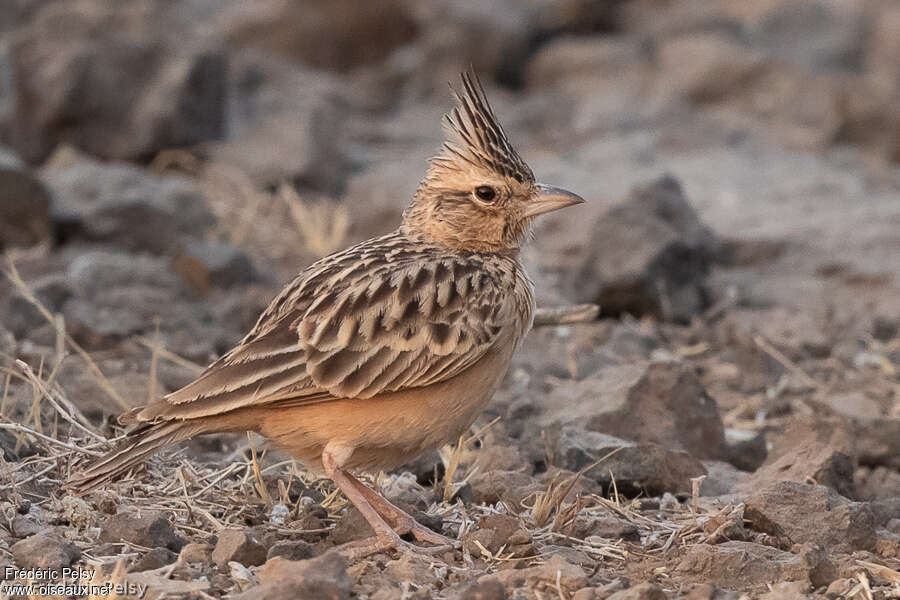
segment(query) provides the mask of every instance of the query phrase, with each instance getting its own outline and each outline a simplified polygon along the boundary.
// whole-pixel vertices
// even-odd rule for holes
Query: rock
[[[818,546],[811,544],[803,544],[799,548],[795,548],[794,552],[800,555],[804,565],[807,570],[809,580],[814,588],[826,587],[839,577],[839,570],[837,566],[830,556],[829,549],[822,546]]]
[[[719,586],[736,589],[763,589],[766,584],[784,581],[806,579],[807,573],[800,557],[771,547],[744,541],[729,541],[716,545],[698,544],[689,547],[676,568],[678,573]]]
[[[204,295],[213,287],[226,288],[238,285],[246,285],[252,282],[254,276],[252,264],[249,257],[241,250],[226,243],[195,240],[189,240],[175,255],[172,260],[174,269],[197,294]]]
[[[646,186],[632,190],[628,198],[599,217],[593,227],[584,259],[572,283],[573,298],[579,302],[594,302],[600,305],[603,314],[616,316],[625,313],[637,316],[652,315],[668,320],[686,322],[709,305],[705,282],[711,266],[718,254],[718,244],[714,235],[700,220],[686,199],[678,182],[670,176],[665,176]]]
[[[220,16],[221,31],[235,48],[256,47],[293,62],[297,61],[323,70],[346,71],[363,65],[380,62],[394,49],[410,41],[415,33],[415,25],[404,3],[395,0],[369,5],[360,5],[352,0],[320,1],[299,5],[286,0],[266,0],[256,4],[252,10],[240,3],[234,4]]]
[[[532,590],[552,590],[557,593],[560,588],[566,593],[572,593],[586,586],[588,581],[585,571],[580,567],[571,564],[558,556],[551,556],[545,563],[531,567],[520,569],[510,569],[479,577],[478,583],[482,584],[489,581],[497,581],[503,584],[508,593],[512,590],[523,587]],[[516,595],[513,591],[511,595]]]
[[[573,537],[581,539],[591,536],[595,536],[609,540],[622,540],[637,541],[640,537],[638,528],[629,521],[612,516],[603,516],[599,517],[577,517],[572,532]]]
[[[867,17],[863,10],[852,5],[835,5],[820,0],[806,3],[776,2],[748,31],[750,43],[766,50],[776,56],[816,72],[856,72],[861,66],[863,47],[869,32]]]
[[[859,500],[871,500],[900,497],[900,473],[891,469],[879,466],[873,469],[862,467],[858,468],[854,475],[854,486]]]
[[[119,542],[123,541],[150,548],[162,547],[175,551],[180,550],[185,543],[175,532],[167,518],[162,514],[151,511],[137,511],[135,512],[123,512],[107,517],[102,524],[99,538],[100,542]]]
[[[720,102],[732,96],[735,89],[743,89],[762,74],[766,66],[766,58],[763,52],[753,49],[749,49],[724,31],[702,31],[661,41],[657,59],[663,74],[658,83],[660,94],[669,99],[685,99],[698,104]]]
[[[552,442],[554,465],[573,471],[578,471],[606,457],[598,467],[587,472],[584,476],[596,479],[606,486],[611,484],[610,471],[615,476],[618,492],[627,495],[637,494],[643,491],[652,496],[667,491],[678,493],[691,493],[691,478],[706,474],[706,470],[702,463],[685,452],[668,450],[656,444],[644,443],[638,444],[592,431],[586,431],[573,426],[565,426],[557,433],[547,430]]]
[[[49,213],[50,195],[40,182],[19,159],[16,155],[0,146],[0,250],[17,246],[31,246],[41,241],[51,240],[53,228]]]
[[[8,125],[12,144],[28,162],[42,162],[58,144],[69,144],[100,157],[127,160],[145,160],[163,149],[187,146],[223,135],[227,65],[225,52],[194,43],[198,36],[177,36],[167,24],[156,30],[153,17],[127,24],[129,16],[122,6],[92,0],[46,4],[37,11],[10,49],[15,110]],[[166,43],[165,36],[173,36],[178,42]]]
[[[20,338],[29,338],[36,329],[47,325],[47,321],[38,308],[19,294],[10,295],[6,312],[5,323],[13,334]],[[45,308],[55,314],[61,312],[65,302],[70,298],[73,292],[71,284],[64,276],[57,274],[49,274],[27,282],[32,292]]]
[[[779,582],[772,585],[770,591],[759,596],[760,600],[808,600],[809,583],[802,581],[790,581],[788,582]]]
[[[609,596],[606,600],[665,600],[667,597],[660,587],[650,583],[642,583],[628,589],[616,592]]]
[[[15,565],[21,568],[38,568],[59,570],[70,565],[81,557],[80,550],[64,538],[60,532],[52,528],[43,530],[12,545],[10,549]]]
[[[11,525],[11,532],[15,538],[25,538],[34,535],[46,528],[46,527],[33,518],[27,515],[21,515],[17,514],[12,518]]]
[[[703,464],[707,471],[707,477],[701,482],[700,489],[700,494],[704,496],[719,496],[729,494],[734,490],[748,477],[747,473],[740,471],[729,463],[718,461],[704,461]]]
[[[794,421],[775,442],[766,460],[759,469],[737,487],[739,491],[751,492],[780,481],[806,482],[810,480],[831,487],[844,496],[855,497],[853,478],[855,463],[852,434],[845,429],[840,422],[817,420],[815,421]]]
[[[92,241],[102,241],[127,250],[166,254],[178,246],[183,237],[200,237],[215,221],[205,202],[191,182],[180,177],[156,175],[137,167],[121,163],[101,163],[77,154],[58,152],[42,170],[42,179],[54,194],[50,213],[65,239],[82,238]]]
[[[460,596],[461,600],[507,600],[508,597],[504,585],[499,581],[492,579],[476,581],[465,588]]]
[[[213,548],[208,544],[191,542],[185,545],[182,549],[179,555],[179,559],[184,563],[212,563],[211,553]]]
[[[298,598],[313,600],[350,600],[354,583],[347,573],[347,563],[337,552],[328,552],[323,555],[312,559],[300,561],[291,561],[277,556],[267,561],[257,572],[260,585],[236,596],[241,600],[255,600],[261,597],[274,600],[291,600]]]
[[[261,565],[266,562],[267,550],[251,533],[243,529],[224,529],[218,533],[218,539],[211,555],[212,561],[221,569],[227,567],[228,563],[234,561],[246,566],[254,566]]]
[[[488,469],[478,472],[469,479],[473,501],[477,503],[483,503],[492,505],[503,501],[512,507],[519,507],[524,499],[541,490],[541,486],[536,483],[533,477],[521,471],[496,471]]]
[[[590,430],[637,442],[658,444],[668,449],[686,451],[699,458],[722,459],[726,453],[724,430],[715,401],[709,396],[690,367],[676,362],[658,362],[646,364],[613,366],[602,368],[591,376],[570,385],[555,386],[544,402],[544,413],[539,422],[545,428],[555,424],[576,424]]]
[[[203,144],[203,150],[212,164],[205,174],[207,179],[227,185],[235,177],[230,171],[236,170],[259,188],[271,188],[287,182],[301,188],[336,194],[342,189],[348,168],[348,160],[344,155],[343,133],[346,126],[348,92],[341,81],[321,71],[302,68],[295,64],[287,64],[255,51],[235,52],[231,67],[232,79],[228,138]],[[231,190],[224,188],[222,196],[226,199]]]
[[[173,293],[177,293],[182,289],[178,278],[171,270],[165,259],[151,255],[141,254],[136,255],[127,252],[112,250],[93,250],[78,255],[70,263],[66,272],[65,280],[71,287],[71,291],[88,300],[95,300],[112,289],[153,287]]]
[[[872,510],[867,504],[849,501],[828,487],[783,481],[755,493],[746,499],[744,516],[752,529],[769,534],[790,544],[805,543],[817,544],[834,549],[840,548],[848,551],[873,548],[875,537],[875,518]]]
[[[311,544],[302,540],[283,540],[275,543],[269,548],[266,557],[267,560],[279,557],[287,560],[296,561],[312,558],[315,554],[315,547]]]
[[[504,514],[491,514],[479,518],[475,528],[464,536],[462,542],[465,548],[474,556],[482,556],[483,548],[493,555],[503,550],[504,555],[511,553],[516,556],[528,556],[533,549],[530,536],[516,517]]]
[[[63,512],[63,516],[70,525],[78,529],[83,530],[93,526],[96,518],[96,514],[93,509],[87,502],[80,498],[73,496],[65,496],[61,501]]]
[[[860,462],[872,466],[882,466],[900,472],[900,419],[890,419],[882,418],[857,425],[857,430],[854,438]]]
[[[743,471],[755,471],[764,463],[768,455],[768,450],[765,435],[760,432],[727,428],[725,432],[726,448],[726,461]]]
[[[129,569],[130,572],[139,572],[157,569],[175,562],[180,556],[167,548],[157,547],[143,554]]]

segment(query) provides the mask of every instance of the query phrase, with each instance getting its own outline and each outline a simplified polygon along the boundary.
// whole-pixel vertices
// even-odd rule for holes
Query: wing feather
[[[148,406],[138,417],[142,420],[200,417],[267,402],[318,402],[341,398],[369,398],[381,393],[429,385],[451,378],[477,362],[497,342],[506,327],[528,328],[532,307],[503,301],[518,295],[509,293],[509,287],[525,281],[514,259],[484,263],[478,256],[453,257],[423,243],[414,248],[398,233],[358,245],[314,264],[274,300],[242,343],[210,366],[196,381]]]

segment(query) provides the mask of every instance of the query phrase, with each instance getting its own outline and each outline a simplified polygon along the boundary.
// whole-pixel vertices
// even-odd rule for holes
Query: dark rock
[[[249,531],[241,529],[224,529],[218,533],[218,539],[211,555],[212,561],[222,569],[227,568],[228,563],[234,561],[246,566],[254,566],[261,565],[266,562],[267,550]]]
[[[167,548],[157,547],[142,555],[129,569],[130,572],[140,572],[150,570],[157,569],[172,563],[180,556]]]
[[[200,237],[213,223],[213,218],[204,200],[189,181],[180,177],[156,175],[134,166],[121,163],[101,163],[79,155],[56,153],[42,172],[43,180],[53,192],[52,216],[67,238],[83,238],[94,241],[103,241],[127,250],[165,254],[177,247],[182,237]]]
[[[186,542],[177,535],[168,520],[164,515],[150,511],[140,511],[138,512],[122,512],[108,517],[103,521],[99,538],[100,542],[119,542],[123,541],[150,548],[160,547],[175,551],[179,551]]]
[[[21,32],[11,49],[15,104],[9,125],[13,145],[28,162],[42,162],[56,145],[70,144],[103,158],[132,160],[147,159],[163,149],[190,145],[223,135],[227,65],[224,51],[203,47],[175,33],[176,43],[168,43],[162,38],[173,35],[170,26],[153,22],[152,18],[126,24],[129,14],[116,4],[84,0],[70,3],[50,3],[41,8]]]
[[[496,554],[502,548],[505,554],[512,553],[517,556],[525,556],[530,554],[532,550],[531,537],[516,517],[503,514],[491,514],[479,518],[474,530],[470,531],[464,536],[462,541],[466,549],[474,556],[482,556],[482,547],[492,554]]]
[[[187,284],[198,294],[205,295],[213,286],[222,288],[250,284],[253,279],[253,268],[249,257],[241,250],[223,242],[191,240],[173,256],[173,266]]]
[[[353,581],[348,574],[346,561],[336,552],[329,552],[316,558],[300,561],[292,561],[277,557],[267,561],[258,571],[260,585],[236,596],[239,600],[256,600],[260,598],[275,600],[293,600],[300,597],[306,600],[348,600],[352,597]]]
[[[315,555],[315,547],[311,544],[302,540],[285,540],[274,543],[268,550],[266,558],[270,560],[277,557],[293,561],[303,560],[311,558]]]
[[[900,319],[896,319],[881,315],[877,315],[873,320],[872,325],[872,336],[877,340],[884,342],[888,342],[897,336],[900,331]]]
[[[790,544],[816,543],[832,549],[842,548],[848,551],[872,548],[875,540],[875,518],[872,510],[866,503],[852,502],[825,486],[783,481],[754,493],[745,501],[745,518],[752,529],[769,534]]]
[[[708,395],[692,369],[685,365],[673,362],[660,362],[647,364],[612,366],[603,368],[581,381],[568,385],[555,386],[544,402],[544,413],[540,421],[545,428],[553,424],[575,424],[590,430],[637,442],[658,444],[671,450],[684,450],[699,458],[722,459],[726,453],[724,430],[715,401]]]
[[[336,524],[330,533],[327,539],[335,546],[373,536],[374,532],[369,524],[355,506],[351,506]]]
[[[81,553],[78,548],[64,538],[61,533],[51,528],[34,534],[12,545],[10,549],[15,565],[21,568],[38,568],[59,570],[70,565],[81,557]]]
[[[664,319],[685,322],[709,305],[705,281],[718,252],[716,237],[699,219],[684,196],[680,185],[674,178],[666,176],[647,186],[633,190],[627,199],[601,216],[595,223],[584,261],[573,282],[574,298],[582,302],[594,302],[600,304],[603,314],[616,315],[627,313],[637,316],[650,314]]]
[[[604,485],[611,484],[613,473],[619,493],[634,495],[644,491],[652,496],[667,491],[675,493],[691,493],[691,478],[706,474],[706,470],[702,463],[685,452],[668,450],[656,444],[644,443],[638,444],[596,432],[583,430],[573,426],[565,426],[558,433],[547,431],[552,443],[554,464],[573,471],[578,471],[606,457],[597,467],[587,472],[584,476],[596,479]]]
[[[726,461],[743,471],[755,471],[765,462],[768,452],[765,435],[761,432],[750,431],[735,429],[725,429],[726,449]]]
[[[844,496],[855,497],[853,479],[855,464],[852,435],[840,421],[794,421],[775,442],[766,460],[758,470],[737,486],[740,491],[751,492],[779,481],[805,482],[811,479],[819,484],[831,487]]]
[[[744,541],[729,541],[718,545],[698,544],[690,547],[676,568],[679,573],[720,586],[728,588],[762,590],[766,584],[785,581],[806,579],[807,573],[800,557],[771,547]]]
[[[651,583],[642,583],[628,589],[616,592],[608,597],[608,600],[665,600],[667,597],[661,588]]]
[[[41,241],[50,240],[53,229],[49,214],[50,195],[39,181],[15,155],[0,146],[0,250],[16,246],[31,246]]]

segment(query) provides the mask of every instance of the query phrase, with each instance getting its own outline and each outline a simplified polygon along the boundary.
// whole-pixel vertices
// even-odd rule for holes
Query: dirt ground
[[[0,247],[6,254],[0,299],[0,596],[39,597],[466,599],[578,600],[900,598],[900,43],[900,6],[886,1],[577,0],[386,2],[364,7],[352,2],[171,2],[128,3],[15,1],[0,26]],[[370,474],[369,481],[426,525],[461,541],[460,549],[433,556],[378,555],[349,564],[330,549],[372,532],[334,487],[251,435],[201,437],[84,498],[67,495],[60,486],[67,476],[122,433],[113,416],[186,383],[241,338],[273,295],[302,268],[321,256],[395,227],[442,135],[439,118],[451,104],[447,83],[469,64],[482,74],[496,113],[538,178],[584,195],[587,204],[540,221],[522,257],[537,286],[538,306],[598,303],[597,321],[534,328],[489,407],[458,444],[424,455],[397,472]],[[49,588],[66,581],[91,587]]]

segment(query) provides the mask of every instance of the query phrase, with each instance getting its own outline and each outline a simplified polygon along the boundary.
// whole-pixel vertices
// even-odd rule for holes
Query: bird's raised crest
[[[449,137],[443,146],[442,154],[431,160],[434,164],[447,168],[473,167],[477,169],[490,169],[501,175],[513,178],[520,182],[534,181],[534,174],[512,146],[492,110],[480,81],[474,72],[470,71],[461,74],[462,90],[453,89],[457,104],[444,118],[444,125]]]

